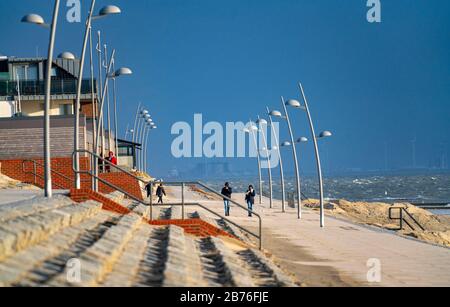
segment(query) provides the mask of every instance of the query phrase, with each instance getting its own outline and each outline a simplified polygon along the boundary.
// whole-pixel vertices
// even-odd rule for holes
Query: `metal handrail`
[[[74,172],[80,174],[87,174],[98,180],[109,187],[122,193],[132,199],[146,206],[150,205],[150,220],[153,220],[153,186],[156,182],[152,181],[148,182],[140,178],[128,171],[114,164],[95,153],[82,149],[73,152],[73,162],[72,167]],[[110,166],[130,176],[138,181],[150,186],[149,204],[117,186],[95,175],[94,172],[87,170],[81,170],[77,171],[75,165],[75,155],[78,153],[84,153],[94,158],[96,158]],[[185,219],[185,211],[184,209],[186,205],[185,200],[185,189],[186,185],[197,185],[222,198],[227,200],[231,203],[249,213],[251,213],[259,219],[259,234],[257,235],[251,231],[241,226],[221,215],[198,203],[187,205],[193,205],[198,206],[215,215],[235,226],[247,233],[255,237],[259,240],[259,249],[262,249],[262,220],[260,215],[245,207],[233,200],[217,192],[202,182],[164,182],[164,185],[169,186],[182,186],[182,204],[181,202],[182,210],[182,219]]]
[[[22,169],[23,173],[28,174],[30,174],[34,176],[34,185],[37,185],[37,178],[39,178],[45,181],[45,177],[42,175],[38,174],[37,170],[37,166],[44,168],[44,164],[38,162],[34,160],[29,159],[27,160],[22,161]],[[51,173],[60,177],[70,182],[70,183],[74,183],[74,179],[60,172],[53,169],[51,169]],[[26,167],[26,163],[30,163],[30,161],[33,165],[33,170],[34,171],[28,172]],[[67,190],[65,189],[67,188],[53,181],[52,184],[57,187],[63,190]]]
[[[392,220],[399,220],[400,222],[400,228],[397,230],[403,230],[403,223],[407,224],[409,228],[415,231],[415,229],[405,218],[403,214],[406,213],[407,216],[414,221],[415,224],[423,231],[425,231],[424,227],[405,209],[407,208],[401,207],[390,207],[389,210],[389,219]],[[395,210],[399,210],[399,217],[394,217],[393,215],[393,211]]]
[[[198,206],[228,222],[232,224],[247,233],[253,236],[259,240],[259,249],[262,249],[262,219],[260,215],[251,210],[235,201],[234,200],[219,193],[205,184],[201,182],[164,182],[165,186],[182,186],[182,219],[184,219],[184,206]],[[258,218],[259,230],[257,235],[251,231],[239,225],[222,215],[213,211],[210,209],[198,203],[194,203],[186,204],[184,195],[185,185],[192,186],[199,186],[213,194],[228,201],[238,207],[242,209],[248,213],[250,213]],[[153,196],[151,192],[150,199],[150,219],[153,220]],[[150,184],[151,191],[153,191],[153,181]],[[158,206],[168,206],[163,204]]]

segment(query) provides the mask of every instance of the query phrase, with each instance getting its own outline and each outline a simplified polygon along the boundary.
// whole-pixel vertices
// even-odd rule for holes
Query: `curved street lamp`
[[[142,171],[143,167],[143,153],[144,149],[143,145],[143,141],[146,128],[146,125],[151,118],[148,111],[144,109],[141,113],[140,122],[140,128],[138,138],[137,140],[141,146],[141,150],[137,156],[137,169],[138,171]]]
[[[92,20],[98,18],[106,17],[107,15],[116,14],[120,13],[120,9],[115,6],[106,6],[100,10],[99,15],[95,16],[93,14],[96,0],[92,0],[90,8],[88,17],[86,23],[85,32],[83,41],[82,48],[78,78],[76,100],[74,110],[75,108],[74,125],[74,151],[76,152],[74,164],[75,170],[75,188],[80,190],[81,184],[79,170],[79,153],[77,152],[79,149],[79,119],[80,115],[81,93],[85,59],[86,51],[89,38],[91,34],[92,28]],[[91,62],[91,68],[93,63]],[[93,143],[96,143],[95,139]],[[94,93],[91,93],[92,96]],[[95,114],[92,115],[95,117]]]
[[[127,68],[122,68],[117,70],[113,73],[110,73],[114,60],[115,54],[115,50],[113,50],[108,66],[108,74],[105,76],[103,92],[101,98],[99,110],[99,121],[97,127],[97,135],[95,141],[94,147],[96,148],[98,155],[98,141],[100,138],[100,134],[103,121],[104,103],[106,95],[106,91],[108,90],[109,79],[115,77],[119,77],[123,75],[128,75],[132,74],[131,69]],[[94,169],[95,175],[94,177],[98,177],[98,164],[96,158],[95,165]],[[98,179],[95,179],[95,190],[98,191]]]
[[[53,60],[53,56],[56,32],[60,4],[60,0],[55,0],[54,5],[52,21],[51,25],[46,24],[43,18],[36,14],[30,14],[23,17],[21,21],[27,23],[31,23],[51,29],[48,47],[48,53],[46,67],[45,92],[44,115],[44,125],[43,129],[44,133],[44,185],[45,197],[50,198],[53,196],[52,186],[51,165],[50,136],[50,111],[51,89],[51,71]]]
[[[285,113],[284,117],[280,111],[274,111],[270,112],[271,116],[285,119],[287,123],[290,135],[291,142],[285,142],[281,145],[285,147],[291,146],[293,154],[295,168],[296,178],[297,199],[298,215],[298,219],[302,219],[302,214],[301,191],[301,187],[299,169],[298,159],[296,147],[291,145],[295,143],[294,136],[292,127],[289,115],[287,108],[288,107],[300,108],[301,106],[299,102],[295,100],[289,100],[286,102],[282,96],[281,99],[282,105]]]
[[[259,181],[259,194],[258,192],[259,198],[259,204],[262,204],[263,185],[262,180],[262,175],[261,162],[259,146],[256,136],[255,132],[258,131],[258,127],[254,125],[252,120],[250,120],[248,127],[243,130],[246,133],[252,136],[256,150],[257,154],[258,171]]]
[[[148,122],[148,129],[145,137],[144,144],[144,172],[147,172],[147,156],[148,142],[148,138],[151,131],[157,129],[156,123],[155,125],[151,119]]]
[[[263,140],[263,146],[264,146],[263,150],[265,150],[267,158],[267,162],[269,179],[269,196],[270,200],[269,205],[270,209],[274,208],[273,207],[273,188],[272,173],[270,157],[268,146],[268,140],[264,131],[264,127],[262,126],[268,126],[268,122],[264,119],[262,119],[258,116],[257,124],[259,127],[258,131],[260,132]]]
[[[321,163],[318,145],[318,139],[327,138],[332,136],[332,132],[326,131],[322,132],[317,138],[315,131],[308,103],[303,87],[301,83],[299,83],[299,87],[303,98],[304,104],[303,108],[306,112],[308,119],[310,127],[312,137],[314,144],[318,176],[319,183],[320,201],[320,227],[325,228],[324,197],[323,179],[322,172]]]
[[[273,136],[274,136],[275,145],[274,150],[277,150],[279,159],[280,169],[281,191],[282,189],[282,212],[284,213],[286,210],[286,204],[285,206],[286,200],[285,183],[284,174],[283,163],[280,145],[279,142],[275,129],[274,124],[272,117],[273,116],[277,117],[281,117],[281,113],[277,111],[272,111],[267,107],[266,107],[268,114],[269,121],[272,131]]]

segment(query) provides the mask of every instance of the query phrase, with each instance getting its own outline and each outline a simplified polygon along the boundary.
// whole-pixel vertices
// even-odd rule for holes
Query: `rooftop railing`
[[[0,96],[15,96],[19,95],[36,96],[41,95],[45,95],[45,83],[43,80],[29,81],[0,81]],[[77,80],[73,79],[53,79],[51,83],[51,95],[75,95],[77,90]],[[87,79],[82,81],[82,87],[81,94],[91,94],[91,80]],[[96,89],[96,82],[94,79],[94,89]]]

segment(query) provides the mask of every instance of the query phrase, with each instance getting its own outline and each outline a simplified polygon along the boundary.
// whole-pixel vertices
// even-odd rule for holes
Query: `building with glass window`
[[[46,58],[24,58],[0,56],[0,159],[39,157],[43,152],[42,148],[43,138],[43,122],[45,95]],[[51,89],[51,129],[50,133],[52,144],[52,150],[60,157],[70,157],[73,149],[74,107],[76,101],[77,81],[79,74],[80,63],[79,59],[71,60],[55,59],[52,64],[51,74],[52,78]],[[93,111],[93,100],[96,107],[97,103],[97,89],[96,80],[92,83],[90,79],[82,80],[80,124],[80,148],[93,151],[93,118],[98,116],[98,111]],[[111,137],[111,150],[115,151],[114,134],[104,130],[105,138]],[[105,157],[109,151],[108,142],[106,140],[104,151]],[[94,86],[93,97],[92,96],[92,85]]]
[[[8,57],[2,56],[0,59],[0,118],[43,116],[45,93],[45,76],[46,58],[24,58]],[[79,72],[79,59],[73,60],[57,59],[53,61],[51,73],[52,77],[51,98],[51,116],[65,116],[74,114],[73,106],[76,98],[77,80]],[[82,80],[82,93],[81,100],[82,112],[88,119],[92,119],[93,115],[92,107],[91,84],[91,80]],[[94,80],[94,99],[96,99],[96,85]]]

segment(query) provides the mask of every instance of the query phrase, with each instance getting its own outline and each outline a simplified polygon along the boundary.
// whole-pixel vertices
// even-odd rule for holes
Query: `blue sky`
[[[428,166],[440,156],[442,151],[450,152],[450,2],[446,0],[382,0],[382,23],[372,25],[366,21],[366,0],[281,0],[208,0],[108,1],[98,0],[97,7],[115,3],[123,9],[122,15],[99,21],[93,28],[103,30],[105,43],[117,49],[117,60],[120,66],[132,67],[134,76],[119,80],[120,122],[122,135],[127,125],[133,123],[136,106],[140,100],[148,106],[160,129],[152,135],[151,160],[154,175],[163,176],[174,166],[182,170],[201,161],[172,158],[170,128],[175,121],[193,121],[193,113],[203,113],[204,121],[245,121],[264,112],[266,104],[280,109],[280,96],[298,97],[297,82],[303,81],[318,130],[330,129],[336,135],[321,145],[326,171],[356,169],[368,170],[384,168],[387,143],[389,168],[403,168],[412,166],[411,140],[417,138],[417,165]],[[21,56],[46,55],[47,33],[44,29],[20,23],[20,17],[29,12],[39,13],[48,20],[51,16],[52,1],[2,0],[0,4],[2,36],[0,54]],[[82,24],[68,24],[65,19],[66,8],[62,6],[55,54],[69,49],[79,56],[82,36]],[[314,170],[312,144],[302,147],[302,169],[308,172]],[[292,110],[297,135],[309,135],[304,114]],[[249,169],[255,165],[248,159],[232,159],[233,168]],[[84,1],[83,12],[88,11],[88,3]],[[287,168],[292,163],[286,154]],[[283,131],[282,138],[287,139],[288,135]]]

